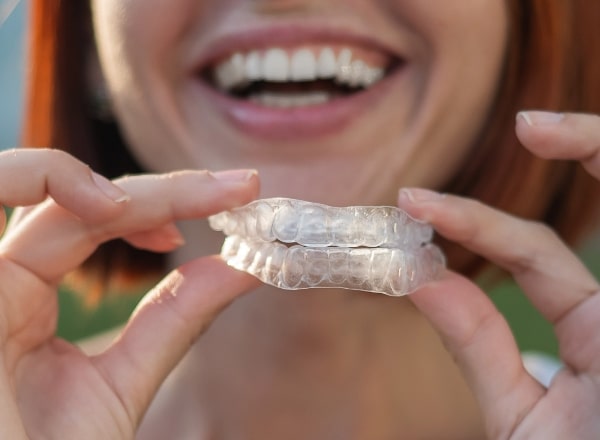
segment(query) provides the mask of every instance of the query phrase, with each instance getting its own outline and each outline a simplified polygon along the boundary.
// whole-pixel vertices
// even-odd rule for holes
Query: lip
[[[191,73],[194,93],[198,99],[212,102],[217,111],[238,130],[251,136],[267,140],[284,141],[298,141],[323,137],[338,133],[349,126],[386,96],[388,90],[403,78],[407,60],[405,56],[384,43],[366,35],[347,30],[291,24],[243,31],[218,38],[205,46],[209,48],[202,54],[194,65]],[[360,47],[389,54],[396,60],[400,60],[397,67],[378,83],[367,89],[345,97],[335,98],[323,104],[304,107],[288,108],[272,108],[249,101],[234,98],[215,89],[202,78],[201,72],[210,64],[233,53],[276,46],[282,48],[315,43],[346,45],[352,47]]]

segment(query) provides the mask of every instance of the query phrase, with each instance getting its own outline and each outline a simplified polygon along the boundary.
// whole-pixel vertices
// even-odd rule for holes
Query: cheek
[[[195,19],[198,2],[187,0],[92,0],[93,22],[98,53],[102,70],[110,91],[113,107],[123,133],[134,154],[145,168],[153,172],[176,167],[171,161],[178,156],[173,154],[163,145],[177,145],[178,134],[173,132],[177,118],[171,90],[182,72],[181,41]]]
[[[427,78],[419,119],[421,130],[425,134],[421,144],[430,146],[432,154],[423,157],[411,170],[414,175],[430,175],[427,185],[437,187],[444,184],[460,167],[477,138],[490,114],[500,81],[508,33],[508,21],[506,4],[497,0],[472,2],[445,2],[434,10],[425,2],[413,19],[418,20],[428,45],[424,59],[419,60],[419,74]],[[431,173],[431,168],[437,169],[436,173]]]
[[[120,1],[116,0],[92,0],[93,21],[97,45],[103,69],[112,83],[134,85],[138,74],[153,66],[172,61],[178,35],[184,31],[187,15],[185,5],[189,0],[151,0],[147,1],[141,0]]]

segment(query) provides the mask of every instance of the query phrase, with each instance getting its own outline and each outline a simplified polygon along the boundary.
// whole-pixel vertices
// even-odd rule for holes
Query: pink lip
[[[353,33],[335,30],[308,28],[304,26],[279,26],[266,29],[247,31],[220,39],[211,45],[211,49],[203,55],[193,72],[194,92],[199,94],[198,99],[209,100],[214,103],[216,109],[238,130],[249,135],[267,140],[282,141],[299,141],[318,138],[335,134],[348,127],[364,113],[371,110],[386,95],[386,91],[402,79],[406,60],[397,55],[381,43],[367,37]],[[377,84],[368,89],[346,97],[333,99],[326,104],[294,108],[277,108],[267,107],[253,102],[234,98],[211,87],[198,72],[211,62],[235,52],[272,46],[275,40],[278,47],[289,47],[295,45],[310,43],[333,43],[351,46],[359,46],[389,53],[402,60],[402,64]]]

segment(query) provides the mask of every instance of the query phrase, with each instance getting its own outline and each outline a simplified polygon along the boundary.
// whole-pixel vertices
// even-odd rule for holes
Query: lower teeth
[[[290,93],[282,93],[262,92],[253,94],[248,97],[249,100],[264,106],[282,108],[288,108],[320,105],[326,103],[332,98],[332,94],[324,91],[312,91],[314,92]]]

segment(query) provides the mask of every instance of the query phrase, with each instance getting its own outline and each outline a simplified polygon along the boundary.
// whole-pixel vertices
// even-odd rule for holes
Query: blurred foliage
[[[59,292],[59,316],[57,334],[61,337],[71,341],[79,340],[109,329],[124,323],[127,319],[141,298],[143,294],[138,293],[123,295],[109,295],[97,305],[92,306],[86,303],[82,295],[64,287]]]

